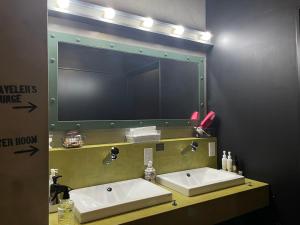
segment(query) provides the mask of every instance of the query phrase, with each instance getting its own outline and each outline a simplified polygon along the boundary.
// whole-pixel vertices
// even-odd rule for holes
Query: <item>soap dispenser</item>
[[[227,160],[226,151],[223,151],[222,164],[222,170],[226,170],[227,168]]]
[[[227,170],[230,172],[232,172],[232,162],[231,153],[229,150],[228,154],[227,165]]]
[[[153,167],[153,163],[152,161],[148,161],[148,164],[146,169],[145,170],[145,179],[151,182],[155,182],[156,175],[156,171]]]
[[[54,195],[54,194],[55,193],[51,192],[51,190],[53,183],[54,177],[57,177],[58,173],[58,169],[52,169],[50,170],[49,181],[49,195],[48,199],[49,197],[48,203],[49,201],[49,211],[50,213],[57,212],[57,207],[58,201],[57,199],[53,199]],[[56,179],[55,181],[57,181]]]
[[[49,191],[52,183],[53,185],[53,177],[58,175],[58,169],[52,169],[50,170],[49,181]],[[50,192],[49,193],[50,195]]]

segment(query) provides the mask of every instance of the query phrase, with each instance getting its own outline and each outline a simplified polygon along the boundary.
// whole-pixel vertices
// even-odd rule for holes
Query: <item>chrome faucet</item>
[[[197,149],[198,147],[199,146],[197,142],[194,141],[189,145],[193,148],[191,149],[194,153]]]
[[[190,151],[191,150],[193,152],[195,152],[197,149],[199,145],[197,142],[193,141],[190,145],[186,146],[185,148],[181,150],[181,154],[183,155]]]
[[[103,160],[103,164],[106,164],[107,165],[111,163],[112,161],[117,159],[119,153],[119,149],[116,147],[112,147],[110,151]]]

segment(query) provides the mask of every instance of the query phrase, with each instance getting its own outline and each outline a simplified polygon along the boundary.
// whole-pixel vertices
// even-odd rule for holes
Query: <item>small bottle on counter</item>
[[[69,193],[70,189],[68,186],[62,185],[57,185],[55,186],[56,190],[56,193],[63,193],[62,199],[60,199],[58,207],[58,225],[74,225],[74,215],[73,213],[74,203],[70,198],[70,197]]]
[[[58,176],[58,169],[50,169],[49,182],[49,208],[50,212],[54,212],[56,211],[55,207],[51,207],[54,205],[58,204],[58,199],[56,198],[52,198],[54,197],[54,193],[51,193],[51,187],[54,183],[53,181],[54,177]]]
[[[74,218],[73,211],[74,203],[70,198],[68,193],[66,196],[64,192],[63,200],[62,198],[60,201],[60,203],[58,207],[58,225],[74,225]]]
[[[145,180],[147,180],[151,182],[155,182],[156,175],[156,171],[153,167],[153,162],[151,161],[149,161],[147,167],[144,172],[145,174]]]
[[[222,170],[225,170],[226,172],[227,168],[227,160],[226,151],[223,151],[222,166]]]
[[[228,154],[227,163],[227,170],[230,172],[232,172],[232,162],[231,153],[229,150]]]
[[[238,173],[239,169],[239,164],[237,156],[234,157],[233,166],[233,172]]]
[[[233,160],[232,158],[232,172],[237,173],[237,165],[236,156]]]

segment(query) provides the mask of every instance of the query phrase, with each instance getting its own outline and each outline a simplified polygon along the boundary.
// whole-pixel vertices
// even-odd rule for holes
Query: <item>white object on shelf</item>
[[[156,129],[156,126],[148,126],[150,127],[131,128],[126,131],[126,138],[128,142],[132,143],[151,142],[158,142],[160,139],[161,135],[161,131]]]

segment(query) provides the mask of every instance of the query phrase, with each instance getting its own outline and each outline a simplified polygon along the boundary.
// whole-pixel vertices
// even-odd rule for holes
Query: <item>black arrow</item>
[[[14,153],[17,154],[21,154],[31,152],[30,156],[32,156],[39,151],[39,149],[33,146],[30,146],[30,149],[24,150],[15,151]]]
[[[11,108],[16,109],[29,109],[28,113],[29,111],[29,113],[35,110],[37,107],[36,105],[30,102],[27,103],[30,105],[26,106],[15,106]]]

